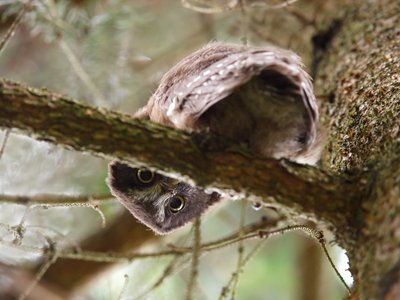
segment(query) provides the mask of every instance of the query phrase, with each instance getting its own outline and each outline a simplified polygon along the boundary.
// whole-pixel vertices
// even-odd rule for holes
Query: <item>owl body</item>
[[[145,107],[137,112],[136,117],[150,120],[168,126],[192,132],[208,131],[245,145],[258,156],[278,158],[286,158],[303,163],[315,163],[317,156],[314,152],[316,136],[316,125],[318,117],[318,110],[310,78],[302,68],[299,58],[290,51],[272,48],[256,48],[218,43],[212,43],[185,58],[164,75],[158,88]],[[123,164],[115,162],[110,164],[108,183],[113,194],[141,221],[158,233],[166,233],[183,225],[203,213],[211,205],[220,199],[219,194],[207,192],[156,174],[149,183],[138,185],[138,170]],[[184,204],[178,205],[183,200]]]
[[[184,59],[168,72],[163,78],[158,89],[149,100],[148,104],[137,113],[136,117],[145,118],[164,125],[189,131],[210,131],[249,146],[250,150],[261,156],[279,158],[285,157],[299,162],[315,163],[315,159],[306,154],[316,138],[316,122],[318,118],[318,110],[310,78],[302,68],[300,60],[297,55],[289,51],[273,48],[252,48],[235,45],[212,43]]]
[[[308,146],[309,140],[306,116],[306,112],[302,104],[297,101],[290,96],[285,99],[281,96],[277,95],[274,90],[264,89],[265,85],[264,80],[258,79],[249,82],[242,86],[232,95],[211,107],[200,117],[196,123],[195,131],[210,131],[217,135],[224,136],[243,145],[247,145],[250,150],[257,155],[265,157],[271,157],[279,159],[283,157],[297,160]]]

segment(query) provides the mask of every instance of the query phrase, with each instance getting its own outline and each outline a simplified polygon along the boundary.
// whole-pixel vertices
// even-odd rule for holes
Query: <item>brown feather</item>
[[[211,43],[185,58],[164,75],[158,88],[145,107],[137,113],[138,117],[147,117],[151,120],[165,125],[190,131],[210,130],[237,140],[240,143],[248,143],[251,149],[258,154],[278,158],[285,157],[303,162],[314,163],[316,159],[303,161],[307,151],[316,139],[316,127],[318,116],[318,108],[314,94],[310,77],[303,69],[299,57],[290,51],[269,47],[256,48],[219,43]],[[232,118],[238,121],[240,126],[232,126]],[[263,115],[254,116],[254,112],[264,111]]]

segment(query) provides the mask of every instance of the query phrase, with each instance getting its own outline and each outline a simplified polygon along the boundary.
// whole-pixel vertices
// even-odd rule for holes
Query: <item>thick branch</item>
[[[102,109],[86,106],[56,94],[22,85],[11,81],[0,80],[0,126],[8,128],[17,128],[27,135],[72,149],[88,152],[109,159],[116,159],[161,170],[170,175],[182,178],[187,181],[193,180],[196,185],[203,187],[213,187],[223,192],[238,196],[244,196],[271,203],[282,204],[299,212],[315,215],[326,221],[347,226],[347,220],[351,217],[352,207],[361,190],[360,186],[312,167],[302,166],[287,162],[253,157],[231,147],[227,151],[221,150],[221,145],[226,144],[215,138],[201,137],[161,126],[150,122],[134,119],[129,116]],[[336,213],[337,209],[345,214],[339,218]]]

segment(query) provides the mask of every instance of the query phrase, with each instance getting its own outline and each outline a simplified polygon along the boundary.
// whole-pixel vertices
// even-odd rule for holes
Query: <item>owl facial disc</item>
[[[208,207],[218,201],[221,196],[217,193],[208,193],[190,185],[153,172],[147,169],[139,168],[133,168],[126,164],[118,162],[112,162],[109,166],[109,172],[107,182],[113,195],[140,221],[159,234],[165,234],[184,225],[192,220],[206,211]]]

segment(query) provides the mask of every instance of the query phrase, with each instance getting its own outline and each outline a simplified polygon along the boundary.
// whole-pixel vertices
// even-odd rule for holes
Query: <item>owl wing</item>
[[[252,77],[260,75],[264,71],[272,71],[284,76],[291,83],[289,92],[298,94],[297,99],[301,99],[304,106],[307,111],[310,137],[310,141],[314,140],[316,132],[316,121],[318,118],[318,108],[316,102],[310,77],[303,69],[299,57],[293,53],[285,50],[265,48],[252,48],[230,55],[226,55],[225,57],[194,74],[172,87],[168,96],[164,104],[164,114],[175,127],[183,129],[195,128],[194,124],[205,111],[215,104],[234,92],[235,89],[249,81]]]

